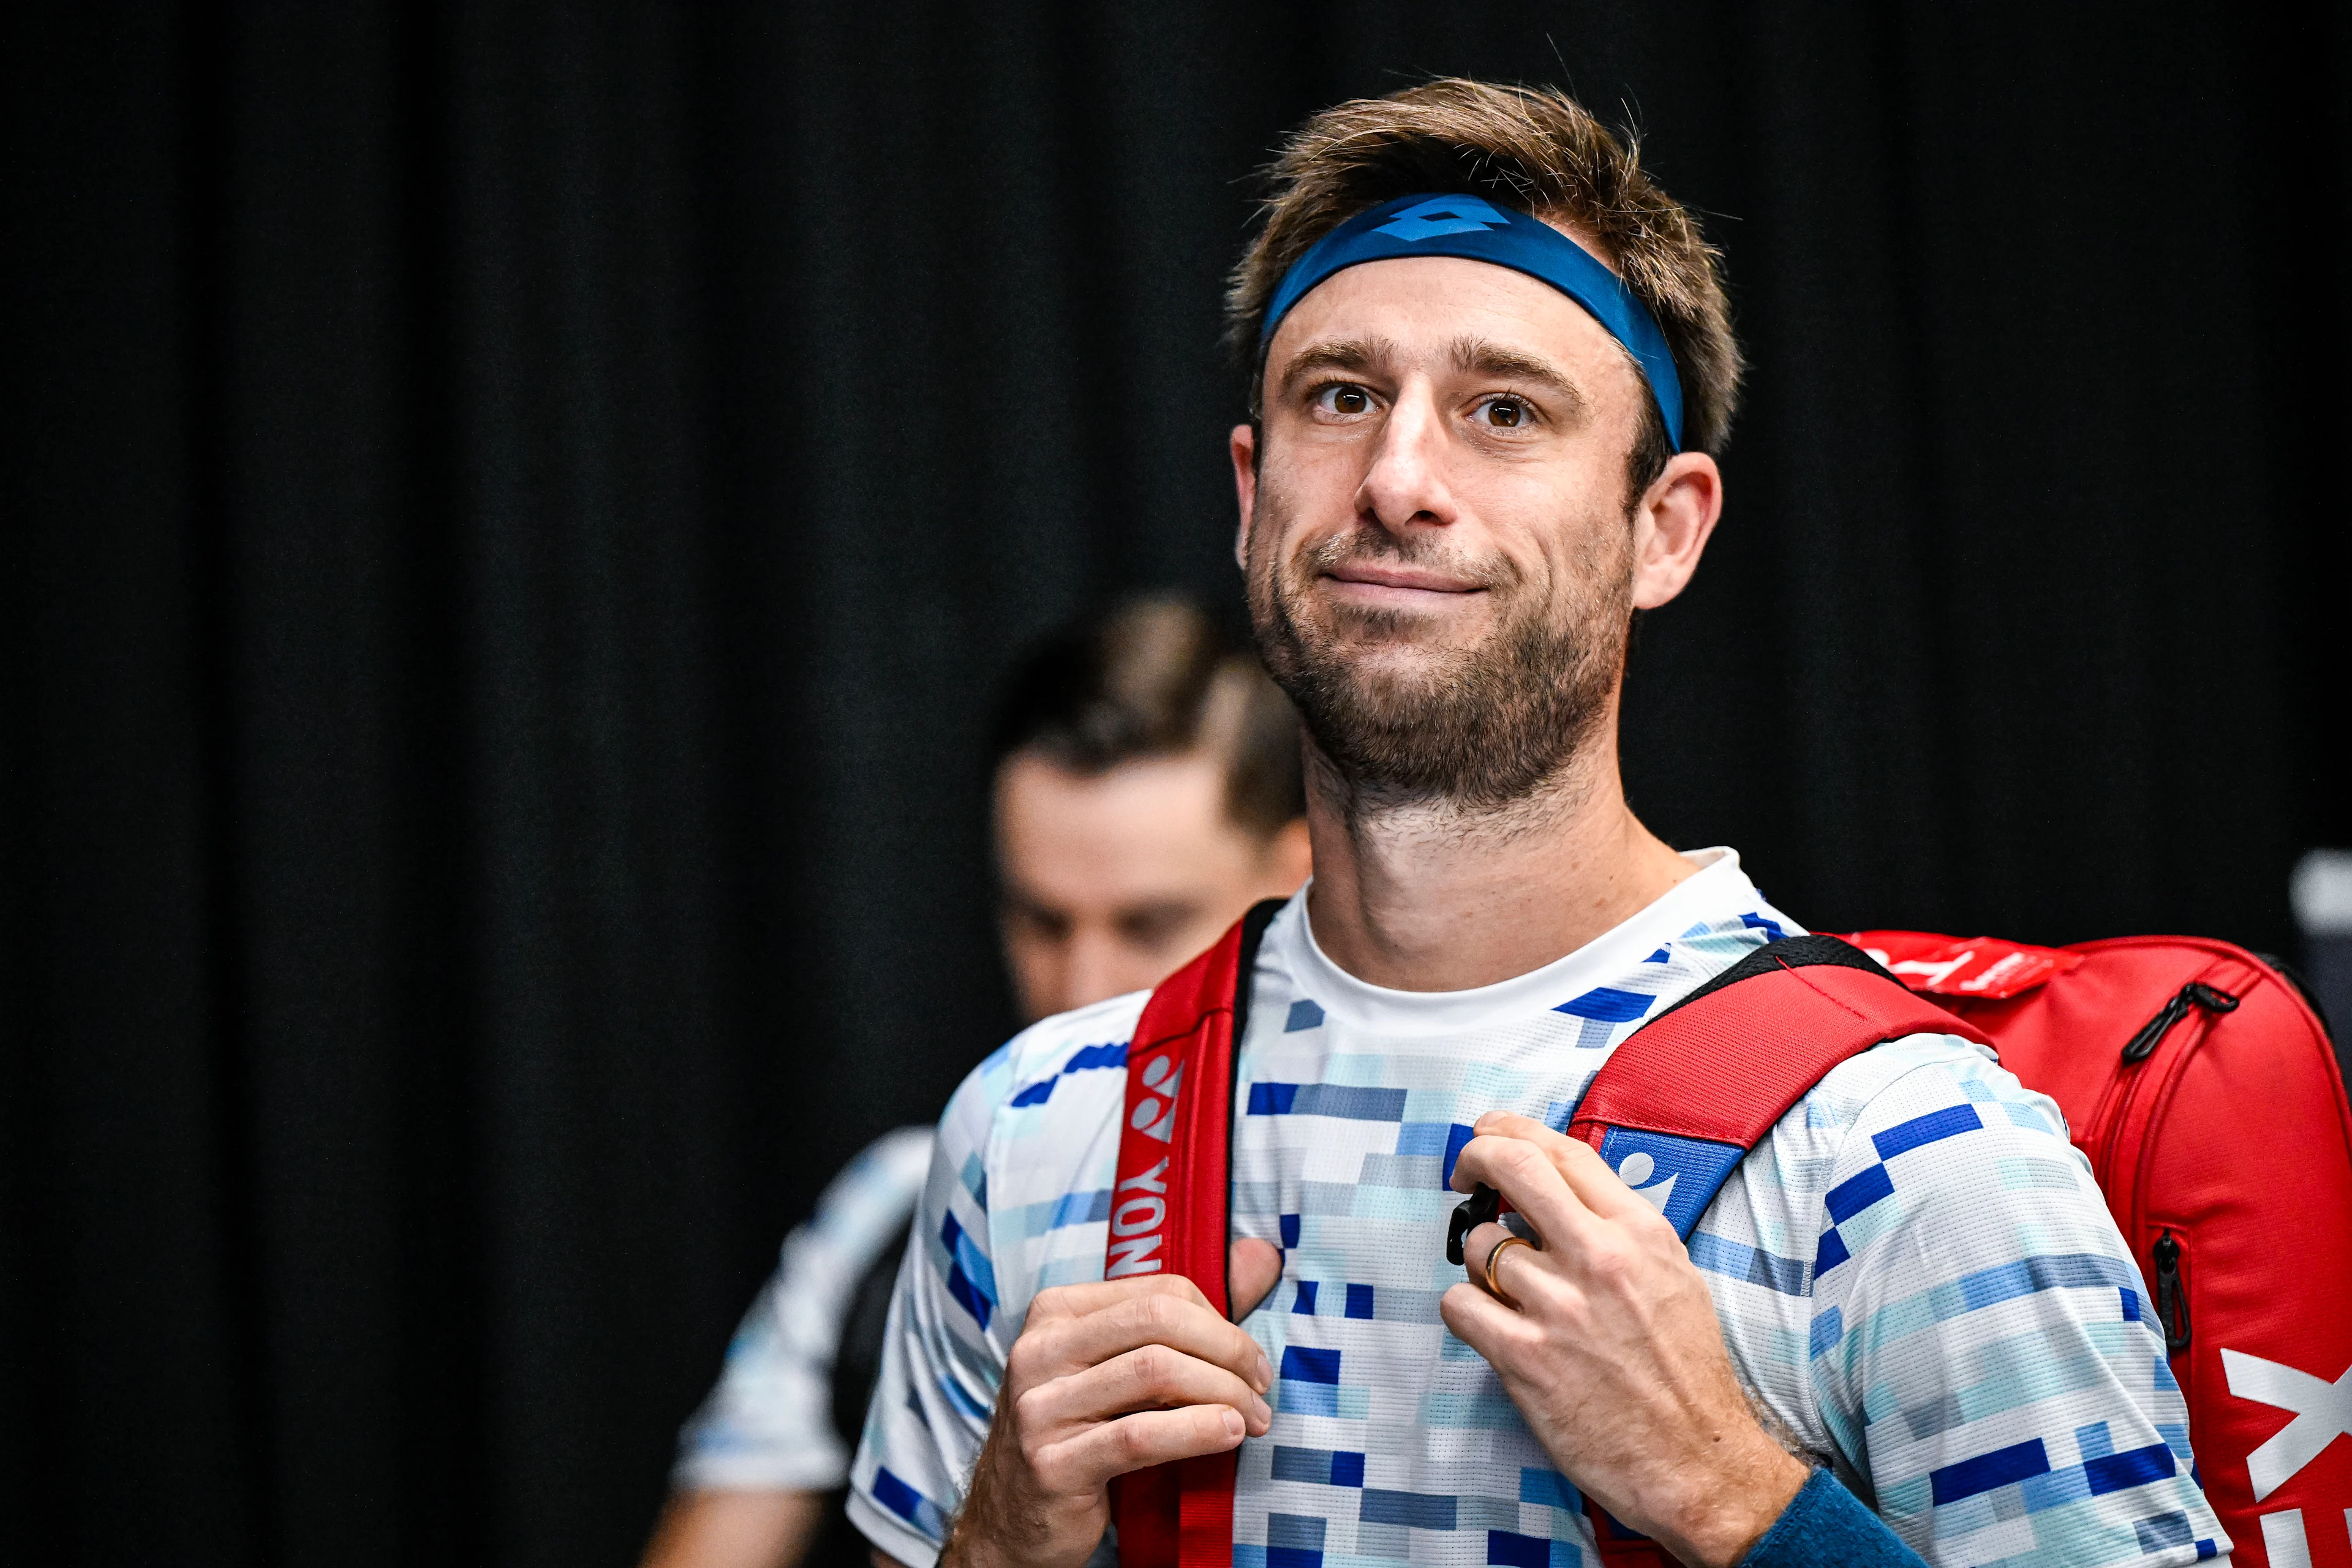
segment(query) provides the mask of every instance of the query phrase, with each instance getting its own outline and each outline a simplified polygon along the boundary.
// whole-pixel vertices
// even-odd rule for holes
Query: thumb
[[[1232,1243],[1229,1249],[1228,1278],[1233,1321],[1239,1322],[1265,1300],[1282,1275],[1283,1253],[1265,1240],[1244,1237]]]

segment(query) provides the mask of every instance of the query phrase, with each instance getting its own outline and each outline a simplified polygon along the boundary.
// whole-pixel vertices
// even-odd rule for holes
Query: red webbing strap
[[[1146,1005],[1128,1055],[1126,1100],[1111,1214],[1106,1279],[1166,1272],[1192,1279],[1215,1310],[1225,1314],[1234,1005],[1244,930],[1239,922],[1213,946],[1161,984]],[[1113,1480],[1111,1499],[1122,1568],[1230,1568],[1236,1450],[1129,1473]]]
[[[1696,998],[1640,1029],[1622,1043],[1599,1072],[1567,1131],[1598,1149],[1608,1128],[1618,1127],[1752,1148],[1832,1068],[1876,1044],[1918,1032],[1949,1033],[1990,1045],[1980,1030],[1876,971],[1827,964],[1785,965]]]

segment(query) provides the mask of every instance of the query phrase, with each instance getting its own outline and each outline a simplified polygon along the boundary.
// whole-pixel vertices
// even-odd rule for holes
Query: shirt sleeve
[[[880,1376],[851,1471],[850,1518],[875,1545],[909,1568],[931,1568],[987,1432],[1010,1342],[995,1310],[999,1296],[992,1256],[984,1159],[1005,1072],[1002,1051],[968,1077],[946,1110],[890,1306]]]
[[[1925,1568],[1923,1562],[1826,1470],[1816,1468],[1772,1527],[1740,1561],[1738,1568],[1811,1568],[1834,1563],[1840,1568]]]
[[[894,1131],[862,1152],[827,1187],[810,1219],[786,1238],[777,1270],[759,1293],[730,1343],[719,1383],[683,1431],[672,1484],[679,1489],[831,1489],[844,1483],[851,1458],[833,1423],[832,1373],[846,1315],[859,1281],[904,1232],[929,1163],[930,1129],[912,1128]]]
[[[1816,1254],[1810,1362],[1817,1405],[1846,1471],[1888,1524],[1931,1564],[2185,1564],[2228,1552],[2231,1545],[2193,1479],[2185,1404],[2153,1323],[2141,1277],[2055,1105],[1971,1048],[1901,1073],[1868,1099],[1834,1156]]]

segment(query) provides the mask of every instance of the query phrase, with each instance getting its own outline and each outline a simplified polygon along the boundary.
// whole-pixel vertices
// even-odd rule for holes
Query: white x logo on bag
[[[2336,1436],[2352,1435],[2352,1367],[2332,1383],[2292,1367],[2225,1348],[2221,1351],[2231,1392],[2240,1398],[2295,1412],[2294,1418],[2249,1456],[2248,1467],[2256,1501],[2263,1500],[2322,1452]]]

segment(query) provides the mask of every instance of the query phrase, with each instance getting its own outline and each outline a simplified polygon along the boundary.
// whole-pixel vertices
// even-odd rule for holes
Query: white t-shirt
[[[1921,1034],[1879,1047],[1834,1068],[1737,1168],[1690,1237],[1736,1366],[1762,1405],[1932,1563],[2188,1563],[2229,1549],[2191,1475],[2184,1404],[2147,1313],[2142,1279],[2055,1108],[1959,1037]],[[1272,1431],[1244,1445],[1235,1495],[1234,1568],[1578,1563],[1593,1548],[1580,1498],[1527,1429],[1491,1368],[1438,1321],[1437,1299],[1463,1272],[1444,1260],[1451,1163],[1478,1115],[1499,1107],[1563,1127],[1602,1062],[1643,1020],[1795,925],[1763,901],[1727,849],[1693,855],[1702,868],[1620,927],[1534,973],[1466,993],[1410,994],[1363,984],[1315,946],[1301,895],[1269,926],[1255,970],[1234,1121],[1233,1230],[1284,1247],[1282,1281],[1244,1323],[1277,1368]],[[1008,1350],[1038,1289],[1100,1277],[1122,1104],[1124,1048],[1145,999],[1139,994],[1049,1020],[1017,1037],[971,1076],[948,1109],[893,1308],[882,1380],[853,1470],[851,1517],[887,1552],[919,1568],[929,1564],[983,1438]]]
[[[673,1485],[679,1489],[833,1489],[845,1479],[850,1459],[833,1419],[832,1372],[848,1313],[862,1277],[905,1235],[930,1159],[931,1128],[898,1129],[865,1149],[828,1184],[810,1219],[787,1237],[777,1269],[753,1302],[730,1342],[719,1383],[682,1431]]]

